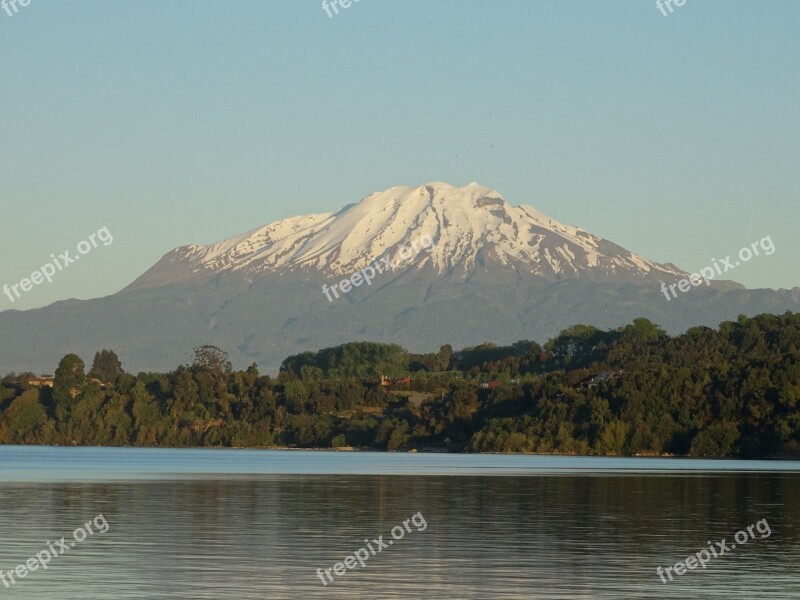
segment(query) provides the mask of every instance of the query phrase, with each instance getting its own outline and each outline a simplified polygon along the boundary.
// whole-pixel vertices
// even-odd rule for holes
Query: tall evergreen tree
[[[56,416],[59,421],[66,421],[75,403],[75,399],[85,381],[85,362],[75,354],[68,354],[61,360],[55,373],[53,389],[53,397],[56,407]]]
[[[124,373],[121,363],[116,353],[112,350],[103,349],[102,351],[96,353],[90,370],[88,376],[99,380],[105,383],[113,384],[119,375]]]

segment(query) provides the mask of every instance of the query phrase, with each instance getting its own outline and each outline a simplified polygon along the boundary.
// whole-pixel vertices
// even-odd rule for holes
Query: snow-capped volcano
[[[581,323],[612,329],[644,316],[675,334],[695,325],[713,325],[741,314],[777,313],[800,309],[800,290],[749,290],[732,282],[717,281],[667,302],[659,282],[673,282],[687,275],[673,266],[654,263],[583,230],[557,222],[528,205],[513,206],[495,190],[473,183],[461,188],[434,182],[416,188],[396,187],[370,195],[334,213],[287,218],[210,246],[191,245],[172,250],[123,291],[102,299],[59,302],[36,311],[0,311],[0,370],[49,372],[66,353],[77,352],[89,358],[97,349],[111,347],[119,353],[128,372],[173,368],[186,359],[192,347],[211,343],[229,352],[238,369],[254,363],[275,372],[286,356],[355,340],[398,343],[415,352],[433,352],[446,342],[458,349],[487,341],[501,344],[529,338],[543,343],[566,327]],[[360,285],[332,300],[323,291],[375,261],[397,265],[394,273],[381,272],[371,284]],[[402,248],[424,247],[410,258]]]
[[[162,271],[169,270],[173,279],[177,274],[174,268],[179,265],[197,275],[231,271],[244,272],[250,277],[268,273],[303,270],[341,274],[351,273],[386,255],[394,264],[401,249],[426,236],[434,241],[432,251],[418,253],[412,262],[415,269],[432,268],[437,274],[448,273],[466,276],[479,267],[497,266],[523,274],[553,279],[587,277],[615,278],[662,278],[671,280],[685,274],[674,266],[655,263],[578,228],[560,223],[528,205],[511,206],[497,190],[472,183],[461,188],[440,182],[432,182],[415,188],[400,186],[372,194],[336,212],[287,218],[209,246],[193,245],[175,249],[133,285],[162,283],[169,279]]]

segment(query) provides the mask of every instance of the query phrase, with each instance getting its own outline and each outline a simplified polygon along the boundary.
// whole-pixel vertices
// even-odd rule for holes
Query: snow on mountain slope
[[[674,266],[655,263],[578,228],[560,223],[527,205],[511,206],[496,190],[473,183],[461,188],[440,182],[432,182],[416,188],[399,186],[375,193],[335,213],[300,216],[277,221],[244,234],[209,246],[195,245],[178,248],[164,257],[153,269],[182,266],[197,275],[231,270],[244,272],[250,277],[260,274],[301,269],[347,275],[388,254],[394,262],[400,249],[429,234],[435,244],[431,252],[420,252],[412,261],[417,268],[430,267],[440,274],[447,272],[468,275],[479,265],[513,269],[521,273],[553,279],[593,276],[632,278],[673,278],[685,274]],[[149,271],[137,283],[148,280]],[[156,277],[163,283],[166,277]]]

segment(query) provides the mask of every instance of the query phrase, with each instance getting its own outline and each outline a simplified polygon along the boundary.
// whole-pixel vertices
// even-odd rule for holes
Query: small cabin
[[[42,375],[41,377],[32,377],[27,380],[27,384],[38,387],[47,387],[52,388],[54,384],[54,377],[46,375]]]

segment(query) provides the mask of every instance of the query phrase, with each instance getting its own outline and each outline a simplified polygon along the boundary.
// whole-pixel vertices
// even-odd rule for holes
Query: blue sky
[[[0,310],[39,307],[60,299],[97,297],[117,292],[177,245],[215,242],[285,216],[334,210],[379,189],[436,180],[461,185],[474,181],[499,189],[512,204],[527,203],[565,223],[581,226],[648,258],[695,270],[769,234],[777,248],[728,274],[751,288],[800,286],[798,219],[800,112],[800,3],[795,1],[689,0],[665,18],[650,0],[579,1],[497,0],[362,0],[329,19],[318,0],[255,1],[141,0],[134,2],[33,0],[12,17],[0,11],[0,207],[2,218],[0,285],[15,283],[105,225],[115,239],[13,303],[0,295]]]

